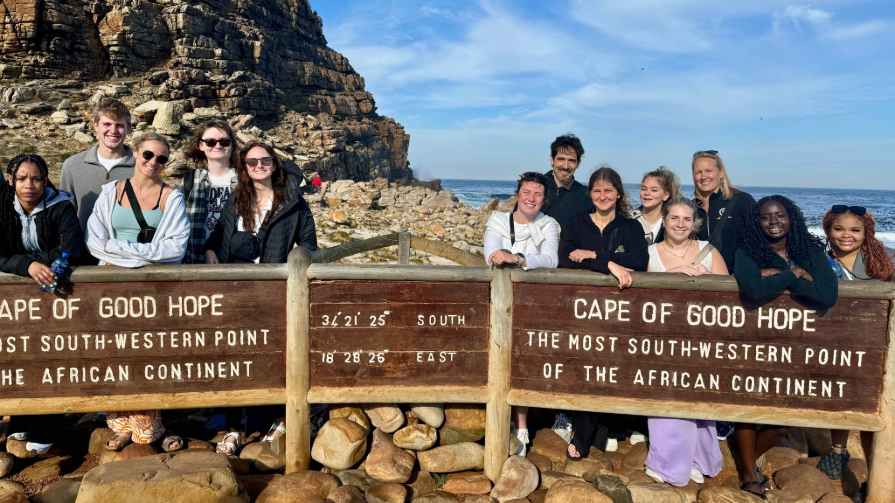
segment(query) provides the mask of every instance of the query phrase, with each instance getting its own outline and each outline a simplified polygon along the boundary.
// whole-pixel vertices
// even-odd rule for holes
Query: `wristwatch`
[[[521,259],[521,262],[518,263],[520,267],[524,268],[527,264],[524,254],[520,253],[516,253],[515,255]]]

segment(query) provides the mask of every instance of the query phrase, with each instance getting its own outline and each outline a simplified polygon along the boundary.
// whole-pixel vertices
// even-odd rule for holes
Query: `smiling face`
[[[47,181],[36,164],[30,161],[23,161],[16,170],[13,176],[13,181],[16,195],[24,209],[28,212],[38,204],[43,196]]]
[[[716,191],[720,187],[721,181],[721,171],[714,159],[707,157],[696,158],[693,167],[693,175],[694,183],[698,191],[703,194],[710,194]]]
[[[123,142],[129,131],[129,122],[123,118],[116,119],[106,114],[100,114],[94,124],[95,134],[101,147],[110,152],[118,152],[123,146]]]
[[[641,184],[640,191],[640,198],[644,211],[649,211],[656,208],[669,199],[670,195],[664,188],[658,178],[654,177],[646,177]]]
[[[535,182],[527,181],[522,183],[521,187],[517,193],[517,199],[518,211],[531,220],[535,218],[542,208],[544,201],[545,188],[542,184]]]
[[[569,148],[562,148],[557,152],[556,156],[552,158],[552,167],[554,176],[558,184],[564,186],[570,185],[574,179],[574,174],[579,164],[577,152],[573,149]]]
[[[274,172],[273,158],[272,153],[268,152],[263,146],[254,146],[245,154],[245,163],[247,172],[250,179],[256,182],[263,182],[271,179]]]
[[[857,251],[861,248],[865,240],[865,226],[863,220],[857,216],[851,213],[843,213],[835,218],[830,228],[829,237],[829,242],[836,252],[843,255]]]
[[[221,161],[225,161],[229,159],[233,147],[232,140],[225,131],[213,127],[205,130],[198,144],[199,150],[203,152],[208,160]],[[221,144],[221,139],[228,143],[226,147]],[[214,146],[209,146],[209,143],[214,143]]]
[[[664,218],[665,239],[678,244],[690,238],[693,234],[695,223],[695,213],[693,209],[685,204],[674,204],[668,208],[666,216]]]
[[[764,203],[759,209],[759,221],[761,229],[771,242],[776,242],[786,238],[790,230],[791,222],[785,208],[779,202],[771,200]]]
[[[162,143],[156,140],[147,140],[137,146],[136,165],[136,171],[148,178],[155,179],[160,178],[161,173],[169,157],[169,149]]]
[[[608,180],[597,180],[593,185],[590,192],[590,196],[593,203],[600,212],[607,212],[615,209],[617,202],[620,197],[618,190]]]

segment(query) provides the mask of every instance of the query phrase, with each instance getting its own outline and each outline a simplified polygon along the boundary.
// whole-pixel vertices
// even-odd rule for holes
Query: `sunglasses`
[[[717,156],[719,152],[718,150],[702,150],[694,153],[693,156],[694,159],[698,157],[705,156]]]
[[[866,208],[861,206],[851,206],[838,204],[832,206],[830,211],[834,214],[840,214],[850,212],[858,216],[864,216],[867,212]]]
[[[223,148],[230,147],[232,143],[230,139],[218,139],[211,138],[207,139],[200,139],[199,141],[205,144],[207,147],[212,148],[219,144]]]
[[[263,157],[261,158],[245,158],[245,164],[250,167],[254,167],[260,163],[261,166],[267,167],[271,167],[273,164],[273,157]]]
[[[159,165],[164,165],[169,161],[169,157],[165,155],[156,155],[153,151],[147,150],[142,152],[142,157],[146,162],[151,161],[154,157]]]

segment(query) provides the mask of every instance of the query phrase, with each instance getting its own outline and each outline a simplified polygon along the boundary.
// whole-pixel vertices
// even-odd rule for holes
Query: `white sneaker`
[[[642,443],[646,441],[646,437],[643,433],[635,432],[630,435],[629,439],[629,443],[632,445],[636,445],[640,443]]]
[[[616,452],[618,449],[618,443],[617,439],[613,438],[608,438],[606,442],[605,451],[606,452]]]
[[[570,443],[573,434],[571,422],[565,414],[560,413],[556,416],[552,430],[568,444]]]
[[[690,471],[690,480],[698,484],[704,484],[705,480],[703,475],[701,471],[695,467],[692,467]]]
[[[645,470],[645,474],[655,481],[659,483],[665,483],[663,477],[656,472],[652,471],[648,466]]]
[[[53,444],[51,443],[42,443],[27,441],[25,445],[26,450],[35,454],[40,455],[46,454],[49,451]]]

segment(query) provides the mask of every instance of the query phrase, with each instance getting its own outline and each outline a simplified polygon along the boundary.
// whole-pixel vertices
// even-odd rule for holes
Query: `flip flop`
[[[225,434],[221,441],[216,445],[216,452],[228,456],[234,456],[239,447],[240,434],[237,432],[230,432]]]
[[[183,439],[176,435],[169,435],[164,438],[161,445],[163,452],[172,452],[177,451],[183,448]]]
[[[582,455],[578,450],[573,443],[569,443],[567,449],[567,459],[574,460],[578,460],[582,459]],[[573,453],[574,450],[574,455]]]

